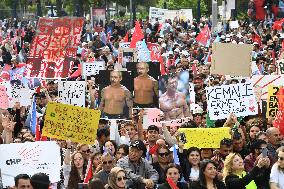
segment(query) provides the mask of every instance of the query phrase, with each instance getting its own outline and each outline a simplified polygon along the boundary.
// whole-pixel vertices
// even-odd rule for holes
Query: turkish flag
[[[161,55],[159,58],[160,65],[160,69],[161,75],[166,75],[165,67],[163,62],[163,58]]]
[[[130,44],[130,48],[136,48],[136,43],[144,38],[144,34],[140,26],[140,24],[137,20],[136,22],[133,35],[132,34],[132,38]]]
[[[78,69],[69,77],[71,78],[75,78],[81,76],[82,68],[81,69],[81,64],[78,64]]]
[[[261,42],[261,38],[258,34],[254,34],[253,38],[253,42],[255,42],[259,44],[260,47],[262,43]]]
[[[205,46],[207,43],[207,42],[210,38],[210,30],[207,24],[203,29],[198,35],[196,38],[196,42],[197,41],[203,45]]]
[[[89,183],[89,180],[91,180],[93,176],[92,166],[92,162],[93,161],[89,160],[86,173],[84,180],[84,183]]]
[[[153,155],[154,154],[155,154],[159,146],[160,145],[156,144],[149,149],[149,154]]]
[[[172,179],[168,178],[166,179],[171,188],[172,189],[179,189],[175,182],[172,180]]]
[[[128,30],[123,40],[124,42],[128,42],[129,40],[129,36],[128,38],[129,33]]]
[[[274,31],[275,30],[281,30],[282,29],[282,25],[284,21],[284,19],[280,19],[282,20],[275,21],[272,27]]]
[[[265,13],[264,6],[265,0],[254,0],[254,2],[256,10],[256,19],[259,20],[265,20],[266,11]]]

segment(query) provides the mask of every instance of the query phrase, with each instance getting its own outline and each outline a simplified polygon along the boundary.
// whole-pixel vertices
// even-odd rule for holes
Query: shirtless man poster
[[[131,117],[132,113],[133,102],[131,93],[125,86],[121,85],[122,77],[122,72],[116,71],[111,71],[110,74],[110,85],[106,87],[101,90],[101,97],[99,109],[101,110],[103,119],[104,118],[111,119],[126,119],[130,117]],[[128,114],[127,116],[124,112],[125,108],[128,108]]]
[[[134,80],[134,107],[137,108],[152,108],[157,107],[157,103],[155,106],[154,99],[154,98],[158,96],[158,82],[152,77],[148,75],[149,67],[149,65],[145,62],[141,62],[136,64],[137,71],[138,75]]]
[[[191,116],[190,115],[190,110],[186,101],[186,95],[182,93],[177,91],[178,79],[176,76],[167,76],[168,78],[166,82],[166,92],[161,95],[159,99],[160,108],[163,112],[165,117],[165,120],[173,120]]]

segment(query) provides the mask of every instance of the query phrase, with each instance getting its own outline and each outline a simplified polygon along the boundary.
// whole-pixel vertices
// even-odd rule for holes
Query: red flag
[[[91,180],[93,176],[92,167],[92,162],[93,161],[89,160],[86,173],[84,180],[84,184],[85,182],[86,184],[90,181],[88,180]]]
[[[255,7],[256,11],[256,19],[259,20],[264,20],[265,18],[266,13],[264,8],[265,0],[254,0]]]
[[[258,34],[254,34],[253,36],[253,40],[252,38],[253,42],[255,42],[259,44],[260,47],[262,43],[261,42],[261,38]]]
[[[38,123],[38,119],[36,122],[36,130],[35,137],[35,141],[40,141],[41,136],[40,129],[40,125]]]
[[[160,24],[159,25],[157,33],[160,32],[163,27],[163,24],[162,23]]]
[[[163,61],[163,57],[161,55],[159,58],[160,65],[160,69],[161,75],[166,75],[165,68]]]
[[[128,30],[123,40],[124,42],[128,42],[129,40],[129,35],[128,37],[129,33]]]
[[[282,29],[282,25],[284,21],[284,17],[283,19],[275,21],[272,27],[274,31],[275,30],[281,30]]]
[[[210,38],[210,30],[207,24],[203,29],[198,35],[196,38],[196,42],[197,41],[203,45],[205,46],[207,43],[207,42]]]
[[[69,77],[71,78],[75,78],[81,76],[81,68],[82,70],[81,65],[80,63],[78,66],[78,69]]]
[[[172,189],[179,189],[176,184],[172,179],[168,178],[166,179],[171,188]]]
[[[136,43],[144,38],[144,34],[142,30],[138,21],[137,20],[135,26],[131,41],[130,46],[130,48],[136,48]]]
[[[154,154],[155,154],[159,146],[160,145],[156,144],[149,149],[149,154],[153,155]]]

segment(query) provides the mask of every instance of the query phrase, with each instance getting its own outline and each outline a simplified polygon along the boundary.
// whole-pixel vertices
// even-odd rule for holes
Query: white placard
[[[207,102],[208,106],[209,114],[211,120],[225,119],[229,117],[230,113],[234,113],[238,118],[239,116],[256,115],[258,112],[258,108],[254,91],[252,83],[238,83],[240,84],[222,85],[223,86],[207,87],[206,90]]]
[[[229,25],[231,29],[235,29],[239,28],[239,24],[237,19],[236,21],[230,21]]]
[[[105,62],[103,61],[94,61],[96,62],[89,63],[83,62],[82,72],[82,76],[84,77],[92,75],[96,75],[99,74],[100,69],[101,70],[105,70]]]
[[[130,48],[130,42],[120,42],[119,44],[119,48]]]
[[[150,23],[154,24],[156,22],[156,18],[158,18],[159,23],[163,23],[165,19],[165,11],[167,11],[167,9],[163,9],[154,7],[150,7],[149,12],[149,17]]]
[[[58,96],[60,100],[61,103],[68,104],[76,106],[85,107],[85,91],[86,85],[85,81],[59,81],[58,84]]]
[[[42,142],[36,142],[20,143],[4,144],[0,145],[0,166],[4,188],[10,186],[14,186],[14,177],[20,174],[25,173],[31,176],[36,173],[44,173],[48,175],[51,182],[52,183],[58,182],[60,179],[61,159],[60,152],[60,148],[55,142],[47,141]]]
[[[23,106],[27,106],[31,105],[32,101],[31,97],[33,92],[28,88],[26,88],[20,85],[16,84],[16,83],[12,85],[9,83],[5,83],[5,85],[7,89],[7,93],[8,97],[9,105],[10,108],[13,108],[16,102],[20,102],[20,105]]]

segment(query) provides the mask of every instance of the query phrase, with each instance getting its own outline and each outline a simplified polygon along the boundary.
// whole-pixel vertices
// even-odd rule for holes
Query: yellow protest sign
[[[49,102],[47,106],[45,120],[43,129],[42,134],[47,137],[59,139],[63,140],[70,139],[71,141],[86,144],[94,144],[96,137],[97,130],[100,117],[100,110],[93,110],[86,108],[53,102]]]
[[[267,104],[267,108],[266,117],[275,117],[277,113],[278,109],[278,104],[277,95],[281,87],[279,86],[269,85],[268,88],[268,93]]]
[[[206,148],[220,148],[220,141],[225,138],[231,138],[230,129],[229,127],[223,127],[221,128],[181,128],[178,130],[180,133],[184,133],[186,138],[186,142],[184,148],[187,149],[191,147]]]

